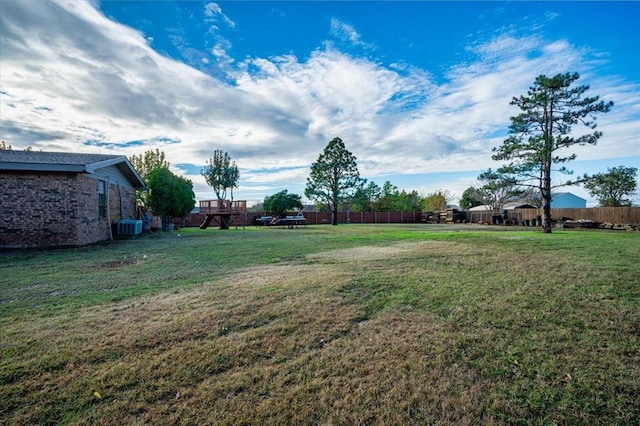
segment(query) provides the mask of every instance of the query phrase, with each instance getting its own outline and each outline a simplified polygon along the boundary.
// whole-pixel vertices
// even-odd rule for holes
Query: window
[[[106,185],[105,181],[98,181],[98,210],[100,218],[106,218],[107,214],[106,190]]]

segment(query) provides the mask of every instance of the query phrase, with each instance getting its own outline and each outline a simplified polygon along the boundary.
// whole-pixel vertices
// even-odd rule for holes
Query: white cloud
[[[235,28],[236,26],[235,22],[228,17],[228,16],[223,13],[221,7],[216,3],[211,3],[205,4],[205,8],[204,11],[205,15],[210,21],[215,22],[221,21],[225,23],[229,28]]]
[[[212,49],[211,52],[216,59],[218,64],[222,62],[228,64],[232,64],[236,60],[230,56],[228,52],[231,46],[229,41],[225,39],[219,39],[218,41]]]
[[[215,149],[226,149],[241,168],[241,186],[235,196],[262,199],[259,193],[288,189],[293,193],[303,189],[308,169],[330,139],[339,135],[358,159],[362,176],[373,178],[398,173],[469,172],[496,166],[490,159],[491,148],[503,142],[511,116],[516,112],[509,104],[512,97],[525,93],[537,75],[578,69],[593,92],[617,103],[612,112],[598,120],[605,134],[597,148],[579,148],[579,158],[621,157],[640,152],[640,103],[638,82],[596,78],[590,70],[598,64],[589,60],[587,53],[562,40],[550,42],[536,37],[499,36],[484,44],[476,43],[469,51],[474,55],[465,64],[450,68],[445,82],[436,83],[429,72],[403,63],[388,66],[326,46],[311,53],[305,61],[291,55],[269,58],[256,57],[234,61],[229,45],[221,41],[210,52],[228,63],[232,85],[155,52],[141,33],[110,21],[85,2],[41,2],[36,9],[31,2],[9,1],[3,3],[0,69],[0,130],[2,139],[19,149],[27,146],[47,150],[117,152],[128,155],[159,147],[173,164],[202,165]],[[350,26],[333,19],[331,32],[357,45],[362,37]],[[211,196],[202,177],[179,167],[194,183],[198,197]],[[218,4],[208,3],[204,12],[227,22]],[[411,189],[438,190],[426,183]],[[206,64],[208,59],[200,57],[197,62]],[[456,183],[463,191],[468,184]]]
[[[372,46],[363,41],[361,36],[352,25],[350,25],[336,18],[332,18],[330,24],[330,34],[334,37],[343,42],[349,43],[354,46],[358,46],[367,48]]]

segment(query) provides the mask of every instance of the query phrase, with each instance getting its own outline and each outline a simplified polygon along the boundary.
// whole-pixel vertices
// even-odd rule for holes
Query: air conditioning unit
[[[142,220],[119,220],[117,223],[117,234],[120,235],[132,236],[142,234]]]

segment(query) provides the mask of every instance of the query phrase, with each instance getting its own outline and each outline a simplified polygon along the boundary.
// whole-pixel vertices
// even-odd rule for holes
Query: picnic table
[[[297,215],[295,216],[287,216],[283,217],[271,216],[256,216],[254,219],[254,223],[257,225],[261,225],[265,226],[270,225],[275,225],[286,226],[290,228],[297,227],[301,225],[306,225],[306,218],[302,215]]]
[[[268,225],[272,223],[273,217],[271,216],[255,216],[254,219],[254,224],[257,225]]]
[[[284,218],[279,218],[277,224],[284,226],[288,226],[290,229],[301,225],[305,225],[306,227],[306,219],[303,215],[299,215],[297,216],[287,216]]]

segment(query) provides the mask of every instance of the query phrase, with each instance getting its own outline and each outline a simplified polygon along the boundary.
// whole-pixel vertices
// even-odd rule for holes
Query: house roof
[[[55,152],[0,150],[0,170],[29,171],[82,173],[92,174],[99,169],[114,166],[129,180],[135,189],[145,189],[146,185],[141,177],[125,156],[114,155],[79,153]]]
[[[508,210],[516,209],[520,209],[533,208],[533,209],[537,208],[537,207],[531,204],[523,202],[519,202],[521,203],[508,203],[503,206],[503,209]]]
[[[492,210],[490,206],[488,205],[477,205],[479,206],[475,206],[468,209],[470,211],[485,211]]]
[[[537,208],[531,204],[525,203],[506,203],[502,208],[502,210],[509,210],[527,208]],[[480,205],[467,209],[470,211],[490,211],[494,210],[488,205]]]
[[[570,192],[558,192],[556,193],[551,193],[552,197],[570,196],[586,201],[585,199]]]

